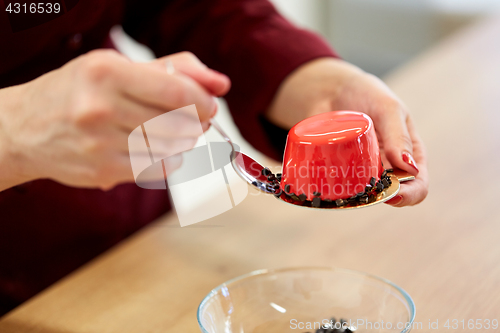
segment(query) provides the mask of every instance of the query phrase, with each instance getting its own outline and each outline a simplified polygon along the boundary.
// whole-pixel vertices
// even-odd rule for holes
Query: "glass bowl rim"
[[[287,272],[301,270],[308,270],[315,271],[313,270],[333,271],[367,277],[376,280],[392,287],[398,291],[403,297],[407,303],[410,314],[408,323],[409,325],[399,333],[405,333],[409,332],[413,324],[416,314],[416,310],[414,302],[410,295],[405,290],[389,280],[372,274],[360,271],[335,267],[317,266],[303,266],[301,267],[295,267],[272,269],[261,269],[252,271],[229,280],[212,289],[204,298],[199,305],[197,311],[197,318],[198,324],[203,333],[208,333],[201,322],[201,312],[204,307],[210,298],[219,292],[224,287],[241,281],[250,278],[260,275],[265,275],[270,274]]]

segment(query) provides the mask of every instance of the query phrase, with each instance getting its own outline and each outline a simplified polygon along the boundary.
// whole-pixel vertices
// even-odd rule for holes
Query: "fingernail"
[[[393,198],[387,201],[386,203],[392,205],[397,205],[403,201],[403,197],[400,195],[398,195]]]
[[[415,161],[411,154],[407,152],[403,152],[402,155],[402,157],[403,161],[412,167],[417,171],[418,174],[419,170]]]

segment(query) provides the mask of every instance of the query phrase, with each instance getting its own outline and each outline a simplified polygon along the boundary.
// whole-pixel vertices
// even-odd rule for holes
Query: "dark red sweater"
[[[280,158],[270,143],[270,139],[259,119],[269,104],[282,80],[299,65],[318,57],[335,56],[334,51],[317,35],[294,27],[278,14],[267,0],[161,0],[149,1],[127,0],[63,0],[62,13],[51,17],[7,15],[5,8],[12,1],[0,0],[0,88],[27,82],[46,72],[59,67],[71,59],[90,50],[106,45],[110,28],[121,23],[128,34],[153,49],[157,56],[188,50],[194,53],[208,66],[228,75],[232,81],[232,88],[226,99],[235,120],[245,138],[264,153],[276,158]],[[21,303],[164,213],[171,207],[165,191],[141,189],[134,184],[121,185],[109,191],[71,188],[49,180],[38,180],[0,192],[0,315]]]

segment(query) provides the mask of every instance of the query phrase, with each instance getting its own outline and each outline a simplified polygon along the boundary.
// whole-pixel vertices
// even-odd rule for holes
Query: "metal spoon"
[[[245,154],[238,151],[237,150],[229,137],[215,120],[212,118],[210,121],[211,124],[219,133],[231,146],[230,160],[233,168],[238,175],[249,184],[257,189],[266,193],[274,194],[277,190],[270,186],[267,177],[262,174],[263,166],[252,158]]]
[[[252,158],[247,155],[236,150],[232,141],[216,121],[212,118],[210,121],[212,126],[216,129],[226,142],[230,144],[232,149],[230,154],[230,158],[233,168],[238,175],[250,185],[265,193],[272,194],[281,201],[294,205],[308,208],[331,209],[349,209],[360,208],[370,206],[387,201],[396,196],[399,191],[401,182],[409,181],[416,178],[402,169],[395,169],[389,174],[392,180],[392,184],[377,194],[367,203],[348,204],[343,206],[337,207],[332,204],[328,204],[321,207],[313,207],[309,201],[300,201],[294,200],[281,191],[279,188],[276,188],[276,181],[269,181],[267,176],[263,175],[262,171],[264,167]]]

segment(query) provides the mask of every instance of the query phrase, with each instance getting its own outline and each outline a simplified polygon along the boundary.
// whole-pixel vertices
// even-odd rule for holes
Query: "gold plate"
[[[276,198],[281,201],[291,205],[298,206],[306,208],[321,209],[333,209],[342,210],[351,209],[362,208],[385,202],[396,196],[399,191],[401,182],[409,181],[415,179],[415,177],[409,173],[403,170],[395,168],[393,172],[389,173],[392,183],[389,187],[380,192],[372,199],[367,203],[361,203],[349,204],[339,207],[334,206],[324,207],[315,207],[311,206],[311,201],[296,201],[290,198],[284,194]]]

